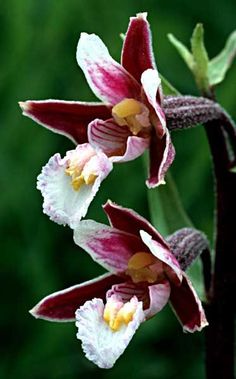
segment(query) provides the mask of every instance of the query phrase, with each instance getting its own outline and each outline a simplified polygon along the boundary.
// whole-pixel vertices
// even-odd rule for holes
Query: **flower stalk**
[[[205,331],[206,339],[206,371],[208,379],[223,378],[230,379],[234,378],[234,344],[235,336],[234,321],[235,317],[234,290],[236,285],[234,267],[231,263],[235,261],[236,246],[234,225],[233,220],[236,213],[235,195],[236,191],[236,176],[235,172],[236,154],[236,129],[232,120],[225,110],[213,100],[202,97],[182,96],[165,96],[163,105],[169,130],[180,130],[193,127],[200,123],[204,124],[210,147],[213,162],[215,178],[216,207],[215,256],[212,266],[209,249],[205,249],[202,253],[201,258],[203,265],[203,275],[207,302],[205,307],[209,324]]]
[[[235,329],[234,323],[235,313],[235,271],[234,266],[236,246],[235,234],[235,230],[233,221],[236,213],[235,195],[236,191],[236,174],[229,169],[232,164],[232,152],[229,152],[225,132],[229,125],[232,131],[230,119],[217,120],[206,123],[205,127],[212,156],[215,176],[216,202],[215,261],[211,284],[211,302],[205,306],[209,322],[209,326],[205,332],[206,340],[206,370],[208,379],[217,378],[234,379],[234,351]],[[235,134],[230,134],[230,139],[234,138],[232,145],[234,152],[236,147],[235,138]],[[235,162],[235,152],[233,159]]]

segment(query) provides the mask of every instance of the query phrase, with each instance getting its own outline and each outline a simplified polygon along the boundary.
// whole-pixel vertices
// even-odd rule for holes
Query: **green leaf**
[[[164,94],[165,95],[180,95],[179,91],[173,87],[167,79],[160,74],[162,87]]]
[[[219,55],[218,55],[209,62],[208,71],[208,73],[210,85],[214,85],[218,84],[224,80],[227,71],[231,65],[234,58],[235,58],[236,54],[236,31],[234,31],[229,37],[224,48]]]
[[[208,71],[208,66],[209,60],[207,52],[205,47],[204,40],[204,32],[203,25],[201,24],[197,24],[193,32],[192,39],[191,37],[191,42],[192,52],[194,60],[193,73],[194,71],[196,81],[199,88],[201,90],[204,92],[208,92],[209,90]]]
[[[185,211],[182,205],[175,183],[169,171],[166,176],[166,184],[153,189],[148,189],[148,197],[151,220],[153,225],[165,236],[174,232],[178,229],[185,227],[192,227],[192,224]]]
[[[193,56],[186,46],[181,42],[173,35],[172,34],[168,34],[167,36],[169,40],[172,44],[177,50],[183,59],[186,63],[190,70],[193,71],[194,64],[194,60]]]

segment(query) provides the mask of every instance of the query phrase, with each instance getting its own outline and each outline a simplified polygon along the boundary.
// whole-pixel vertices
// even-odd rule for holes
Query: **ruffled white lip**
[[[59,224],[68,225],[72,228],[75,228],[78,224],[82,217],[86,215],[89,206],[96,194],[102,181],[109,173],[112,169],[112,163],[106,155],[100,151],[94,150],[91,145],[86,143],[87,144],[78,145],[76,149],[68,152],[63,159],[58,153],[51,157],[48,163],[43,168],[41,173],[38,177],[37,187],[41,192],[44,198],[43,206],[43,210],[51,219]],[[71,177],[67,175],[65,171],[68,166],[68,160],[71,160],[72,158],[77,160],[79,165],[84,168],[83,169],[84,176],[87,177],[90,173],[95,175],[96,179],[92,184],[84,185],[77,191],[71,186]]]
[[[76,311],[76,325],[78,328],[77,338],[81,340],[83,350],[87,358],[101,368],[111,368],[126,348],[139,326],[145,319],[144,313],[142,307],[142,302],[138,302],[137,298],[134,297],[130,300],[135,303],[136,309],[133,318],[127,325],[122,325],[119,330],[114,332],[103,319],[104,305],[102,300],[96,298],[90,301],[88,301]]]

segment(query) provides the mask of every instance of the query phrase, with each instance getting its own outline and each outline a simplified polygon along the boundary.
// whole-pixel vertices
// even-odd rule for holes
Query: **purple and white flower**
[[[77,244],[90,254],[93,259],[110,272],[95,279],[49,295],[37,304],[30,312],[36,317],[52,321],[71,321],[75,319],[78,330],[77,336],[82,342],[82,347],[87,358],[102,368],[110,368],[124,351],[141,323],[157,314],[169,301],[184,330],[190,332],[199,331],[206,326],[207,322],[201,302],[192,286],[190,281],[171,251],[167,243],[148,221],[130,209],[123,208],[109,201],[104,207],[111,226],[104,225],[91,220],[81,221],[78,228],[74,232],[74,239]]]
[[[162,99],[161,82],[153,56],[150,28],[146,18],[146,12],[131,18],[124,41],[121,58],[121,64],[117,63],[110,55],[106,47],[99,37],[93,34],[82,33],[78,43],[77,52],[77,61],[84,73],[91,89],[102,102],[94,103],[54,100],[21,102],[20,105],[23,110],[23,114],[55,132],[60,133],[68,137],[78,144],[89,143],[94,147],[101,149],[113,162],[122,162],[132,160],[138,157],[149,147],[150,162],[149,177],[147,181],[148,187],[154,187],[164,182],[165,173],[173,161],[175,153],[166,124],[165,116],[162,107]]]

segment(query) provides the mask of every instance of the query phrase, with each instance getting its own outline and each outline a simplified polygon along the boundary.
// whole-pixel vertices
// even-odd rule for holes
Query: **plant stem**
[[[234,379],[234,360],[235,352],[234,348],[235,332],[235,302],[236,280],[235,270],[236,254],[236,232],[234,220],[236,216],[236,174],[235,170],[236,162],[236,129],[231,119],[227,114],[214,100],[214,94],[210,100],[205,98],[188,96],[169,96],[165,98],[163,103],[169,129],[176,130],[194,126],[198,123],[204,123],[212,156],[215,176],[216,210],[215,245],[215,260],[212,274],[209,254],[202,255],[203,268],[206,292],[208,302],[205,306],[209,326],[205,329],[206,345],[206,371],[207,379]]]
[[[210,293],[211,293],[211,300],[206,306],[207,317],[209,324],[205,331],[206,341],[206,371],[208,379],[234,379],[234,350],[235,328],[234,322],[235,310],[235,260],[236,250],[235,225],[234,221],[236,213],[236,203],[235,199],[236,191],[236,174],[229,170],[232,165],[232,151],[230,155],[227,145],[227,138],[231,141],[232,149],[234,153],[236,148],[235,137],[230,119],[225,116],[220,120],[210,121],[205,126],[213,160],[215,176],[216,198],[217,211],[216,216],[215,260]],[[225,133],[230,125],[228,136]]]

